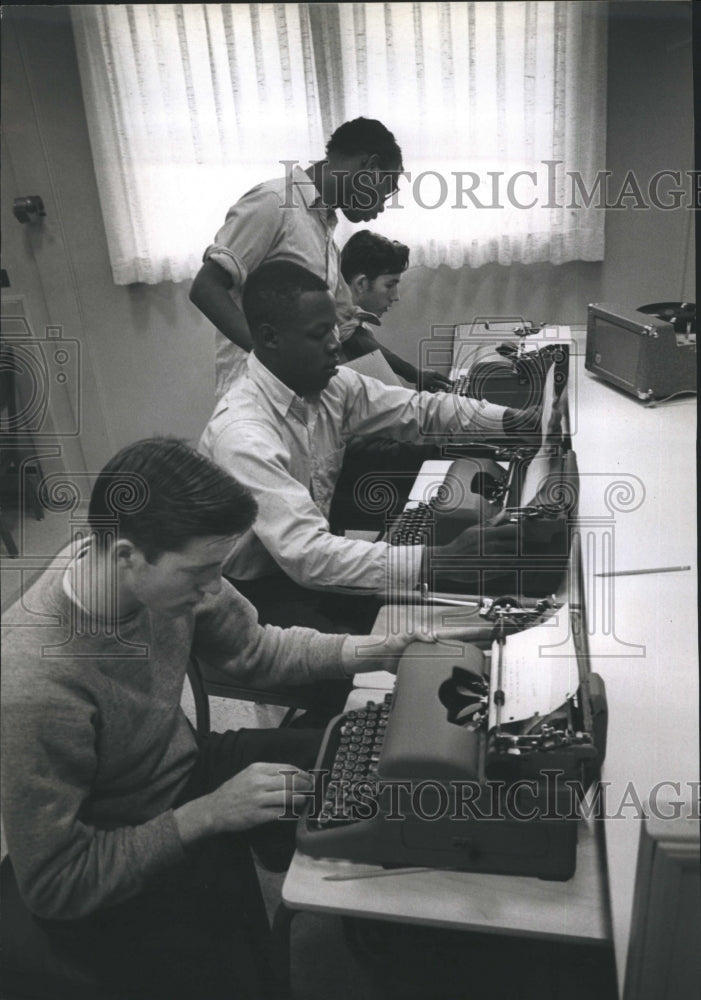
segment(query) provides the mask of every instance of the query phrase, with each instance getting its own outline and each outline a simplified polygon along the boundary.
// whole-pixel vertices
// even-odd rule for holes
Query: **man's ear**
[[[121,538],[112,546],[112,557],[116,565],[120,565],[125,568],[132,568],[139,559],[143,560],[143,554],[139,548],[127,538]]]
[[[256,340],[265,350],[277,350],[279,345],[279,333],[276,327],[269,323],[261,323],[257,331]]]
[[[376,152],[371,154],[363,154],[361,165],[362,168],[369,171],[377,171],[380,169],[379,162],[379,156]]]
[[[369,290],[370,283],[369,280],[365,274],[360,273],[351,278],[350,287],[352,295],[356,297],[365,293]]]

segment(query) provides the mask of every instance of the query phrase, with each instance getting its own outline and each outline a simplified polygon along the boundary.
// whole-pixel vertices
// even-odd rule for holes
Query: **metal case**
[[[696,390],[696,348],[695,333],[677,333],[672,323],[638,311],[607,303],[589,304],[588,314],[585,368],[603,379],[643,400],[667,397],[680,392]]]

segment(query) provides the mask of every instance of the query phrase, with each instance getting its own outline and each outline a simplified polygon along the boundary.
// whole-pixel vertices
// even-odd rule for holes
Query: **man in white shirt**
[[[338,366],[339,344],[333,298],[322,279],[293,263],[278,262],[264,265],[248,277],[242,303],[255,344],[246,368],[217,407],[200,441],[200,450],[248,486],[257,501],[259,513],[255,526],[237,540],[224,571],[257,607],[262,622],[287,622],[287,601],[293,602],[297,623],[311,624],[323,631],[368,631],[376,610],[376,597],[385,598],[395,590],[414,590],[428,571],[433,556],[454,557],[458,577],[485,540],[478,530],[468,529],[439,552],[420,545],[395,546],[332,535],[328,515],[348,438],[357,435],[383,433],[405,441],[427,440],[438,445],[466,435],[504,435],[519,419],[500,406],[444,393],[430,394],[388,385]],[[507,524],[490,532],[491,552],[508,551],[514,540],[515,526]]]
[[[341,335],[351,335],[357,323],[350,293],[339,269],[339,250],[333,238],[338,209],[352,222],[370,221],[383,211],[385,200],[395,192],[403,168],[401,150],[393,136],[378,120],[359,118],[341,125],[333,134],[327,146],[325,160],[316,162],[305,170],[296,165],[277,178],[258,184],[229,209],[225,222],[204,254],[204,262],[192,285],[190,299],[217,328],[216,347],[216,394],[219,399],[233,379],[244,369],[246,354],[252,348],[251,334],[241,307],[241,293],[248,274],[265,261],[292,260],[319,275],[333,292]]]

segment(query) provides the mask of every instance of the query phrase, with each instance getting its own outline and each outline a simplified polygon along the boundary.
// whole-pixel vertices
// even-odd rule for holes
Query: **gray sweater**
[[[63,575],[71,552],[65,551],[7,614],[3,622],[2,715],[2,819],[20,890],[29,908],[38,915],[59,919],[76,918],[140,892],[147,877],[185,857],[171,808],[191,772],[197,751],[193,732],[179,705],[190,652],[232,675],[238,684],[302,683],[343,675],[340,653],[345,636],[325,635],[304,628],[259,627],[254,608],[225,581],[222,591],[179,618],[166,617],[142,609],[110,628],[86,616],[64,592]]]

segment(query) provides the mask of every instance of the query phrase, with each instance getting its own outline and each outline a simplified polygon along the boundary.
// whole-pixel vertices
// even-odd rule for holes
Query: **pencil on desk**
[[[604,572],[595,574],[596,577],[608,577],[651,574],[673,572],[689,571],[692,567],[688,565],[686,566],[680,566],[660,567]]]
[[[322,877],[324,881],[346,881],[395,875],[418,873],[437,869],[432,869],[425,867],[410,867],[406,868],[384,869],[369,871],[363,871],[355,873],[326,875]]]

